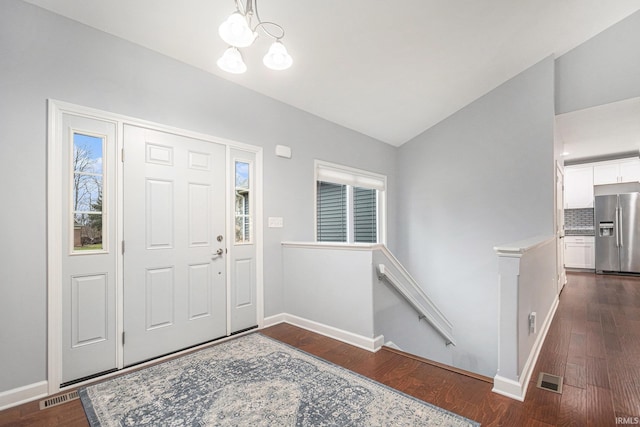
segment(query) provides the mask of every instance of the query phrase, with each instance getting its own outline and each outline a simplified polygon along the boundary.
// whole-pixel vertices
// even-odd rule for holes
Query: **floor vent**
[[[73,391],[68,393],[61,395],[56,396],[40,401],[40,410],[46,409],[55,406],[74,400],[79,398],[78,391]]]
[[[537,383],[537,387],[546,390],[561,394],[562,393],[563,377],[558,376],[545,373],[540,373]]]

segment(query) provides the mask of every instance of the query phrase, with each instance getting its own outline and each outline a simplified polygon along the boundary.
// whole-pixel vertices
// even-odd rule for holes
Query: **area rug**
[[[192,353],[182,357],[80,389],[79,395],[91,426],[360,426],[479,426],[478,423],[396,391],[388,387],[258,333],[254,333]]]

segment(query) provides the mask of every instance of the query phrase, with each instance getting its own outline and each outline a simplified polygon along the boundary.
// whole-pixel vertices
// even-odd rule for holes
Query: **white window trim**
[[[338,184],[374,189],[378,190],[377,195],[377,227],[378,243],[386,244],[387,240],[387,228],[386,224],[387,218],[386,193],[387,185],[387,177],[384,175],[356,168],[316,159],[314,162],[313,199],[314,212],[313,216],[314,240],[318,240],[317,231],[317,181],[323,181]],[[348,245],[359,245],[362,243],[353,243],[353,225],[349,222],[347,226]],[[351,217],[352,202],[348,202],[347,207],[349,218]],[[351,197],[351,192],[349,189],[347,196]]]
[[[233,217],[231,221],[233,232],[230,236],[232,244],[238,246],[255,244],[255,232],[254,227],[255,221],[255,217],[253,209],[255,208],[254,181],[254,161],[251,159],[235,156],[232,160],[232,164],[230,169],[233,169],[232,179],[234,191],[234,198],[231,206],[234,206],[233,213]],[[249,165],[249,180],[248,184],[249,198],[249,206],[250,212],[248,216],[249,218],[249,241],[237,242],[235,240],[235,192],[238,189],[235,185],[235,167],[237,162],[246,163]]]

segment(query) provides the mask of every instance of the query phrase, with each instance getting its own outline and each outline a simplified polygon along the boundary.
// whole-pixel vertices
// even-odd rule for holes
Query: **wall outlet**
[[[281,217],[269,217],[268,220],[268,227],[271,228],[282,228],[283,226],[283,218]]]

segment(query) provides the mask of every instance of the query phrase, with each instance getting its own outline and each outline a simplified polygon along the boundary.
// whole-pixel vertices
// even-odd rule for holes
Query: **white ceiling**
[[[637,157],[640,147],[640,98],[633,98],[627,100],[581,110],[556,116],[556,135],[564,142],[565,161],[595,157],[605,157],[613,154],[635,152]]]
[[[258,2],[261,19],[281,24],[287,32],[283,40],[294,60],[290,70],[276,72],[266,69],[260,62],[269,45],[268,38],[261,36],[253,46],[241,50],[249,70],[243,75],[230,75],[218,69],[214,63],[227,47],[217,34],[218,25],[234,10],[234,0],[25,0],[47,9],[154,50],[326,119],[393,145],[401,145],[507,80],[551,54],[560,55],[640,9],[639,0],[406,0],[399,2],[384,0],[262,0]]]

